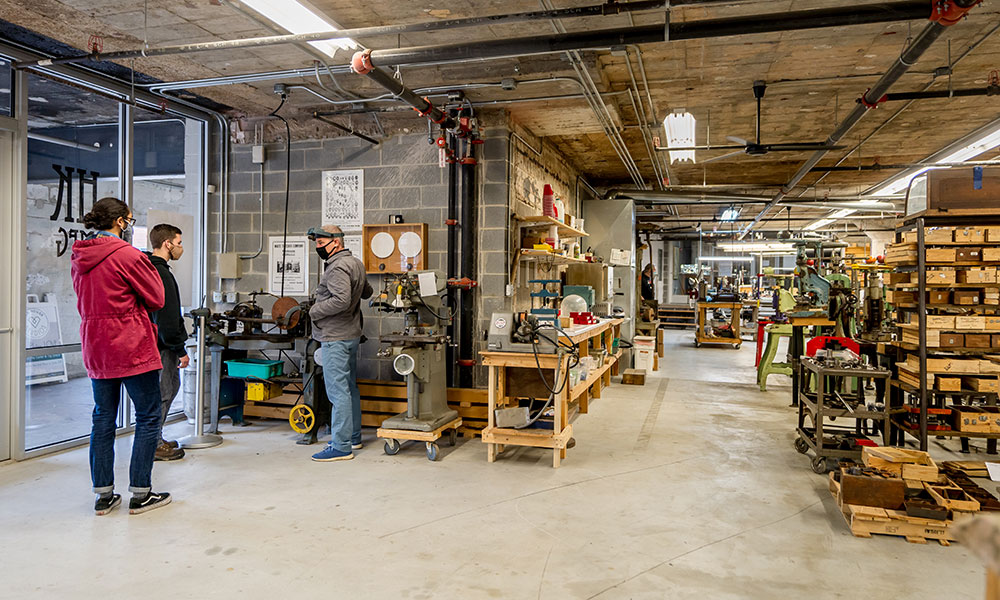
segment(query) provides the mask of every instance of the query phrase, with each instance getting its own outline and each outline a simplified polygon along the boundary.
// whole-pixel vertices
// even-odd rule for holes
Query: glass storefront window
[[[71,244],[85,234],[81,218],[92,206],[95,198],[119,195],[118,151],[119,107],[116,101],[67,85],[33,75],[28,75],[28,99],[27,268],[27,300],[25,322],[27,356],[25,449],[29,450],[88,435],[90,428],[90,415],[93,407],[90,382],[83,367],[79,333],[80,321],[70,275]]]
[[[148,231],[158,224],[169,223],[181,229],[184,252],[181,259],[169,263],[179,289],[183,314],[200,305],[202,300],[197,296],[201,259],[200,253],[202,228],[197,225],[200,221],[202,178],[201,170],[203,122],[136,108],[133,114],[133,144],[134,166],[133,189],[133,215],[136,220],[136,245],[146,251]],[[183,392],[179,392],[173,401],[172,412],[179,412],[183,406]],[[194,331],[191,320],[186,318],[188,332]],[[182,370],[182,390],[186,373]]]
[[[13,93],[13,68],[10,60],[0,56],[0,116],[13,116]]]

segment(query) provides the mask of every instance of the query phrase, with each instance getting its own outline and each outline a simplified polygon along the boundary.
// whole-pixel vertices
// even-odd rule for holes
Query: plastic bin
[[[633,345],[637,348],[655,348],[656,344],[656,338],[652,336],[634,336],[633,341]]]
[[[238,360],[231,360],[225,361],[229,377],[244,378],[269,379],[283,374],[283,361],[268,360],[260,359],[242,359]]]

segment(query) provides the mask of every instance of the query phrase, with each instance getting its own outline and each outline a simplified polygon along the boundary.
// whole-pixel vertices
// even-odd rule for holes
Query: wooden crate
[[[984,329],[992,331],[1000,331],[1000,316],[990,316],[988,315],[984,317]]]
[[[983,247],[981,255],[983,261],[990,262],[996,262],[1000,261],[1000,247]]]
[[[965,335],[960,333],[950,333],[946,332],[940,334],[940,338],[937,346],[944,348],[960,348],[965,346]],[[927,345],[930,345],[929,341]]]
[[[987,333],[976,334],[968,333],[965,336],[965,348],[987,349],[991,348],[991,335]]]
[[[978,512],[980,507],[979,502],[974,499],[958,486],[951,485],[950,482],[946,485],[938,485],[930,483],[925,483],[924,487],[935,500],[940,505],[952,511],[971,512]]]
[[[951,391],[958,392],[962,390],[962,378],[958,377],[948,377],[942,376],[940,377],[936,377],[934,383],[934,389],[940,391]]]
[[[973,315],[971,316],[960,316],[952,317],[954,324],[954,328],[960,330],[986,330],[986,317],[978,315]]]
[[[997,272],[995,268],[992,269],[974,269],[957,271],[957,282],[965,284],[993,284],[997,282]]]
[[[646,374],[645,370],[639,369],[627,369],[623,372],[622,379],[622,383],[629,385],[644,385],[645,383]]]
[[[984,228],[979,227],[960,227],[955,229],[953,236],[953,238],[956,243],[982,243],[986,241]]]
[[[943,330],[959,328],[956,324],[956,317],[951,315],[926,315],[926,325],[928,329],[945,329]],[[1000,318],[998,318],[997,329],[1000,330]]]
[[[1000,392],[1000,383],[995,377],[991,378],[975,377],[963,377],[962,380],[965,386],[969,389],[973,391],[988,393],[995,393]]]
[[[925,260],[928,262],[945,262],[952,263],[956,261],[957,252],[955,248],[925,248]]]
[[[962,263],[976,263],[983,260],[982,248],[978,247],[963,247],[959,248],[956,248],[956,261]]]
[[[926,270],[926,281],[928,285],[938,285],[955,284],[957,271],[951,270]],[[911,283],[917,283],[919,275],[918,273],[912,273]]]
[[[952,293],[953,304],[967,306],[976,305],[980,304],[980,292],[977,290],[957,290]]]

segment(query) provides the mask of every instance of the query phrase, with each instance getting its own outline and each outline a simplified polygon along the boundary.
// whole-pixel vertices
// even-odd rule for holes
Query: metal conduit
[[[111,61],[127,59],[182,54],[203,51],[222,50],[347,38],[355,38],[425,32],[466,27],[489,26],[500,24],[539,20],[613,15],[621,13],[657,10],[666,6],[665,0],[642,0],[628,3],[609,2],[605,4],[568,8],[444,20],[411,24],[342,29],[311,33],[279,35],[149,48],[143,48],[102,54],[98,52],[70,57],[47,59],[22,63],[21,68],[71,63],[87,60],[106,60]],[[694,4],[698,2],[681,0],[681,3]]]
[[[900,55],[896,61],[862,97],[864,103],[858,104],[826,140],[826,146],[834,146],[866,115],[870,107],[876,105],[894,83],[899,80],[940,36],[948,26],[937,21],[929,22],[913,41]],[[798,170],[789,181],[740,233],[737,239],[743,239],[755,225],[795,187],[831,150],[825,149],[815,152]],[[975,5],[981,0],[954,0],[958,6],[967,7]]]

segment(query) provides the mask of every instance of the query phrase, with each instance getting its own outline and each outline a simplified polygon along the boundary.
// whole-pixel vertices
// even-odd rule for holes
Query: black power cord
[[[286,139],[285,143],[286,157],[286,176],[284,200],[283,233],[282,231],[282,268],[281,275],[280,296],[284,298],[285,275],[286,269],[288,212],[290,181],[290,127],[288,121],[283,117],[277,114],[286,102],[287,97],[287,93],[282,93],[280,104],[267,116],[278,118],[284,123],[286,131]]]

